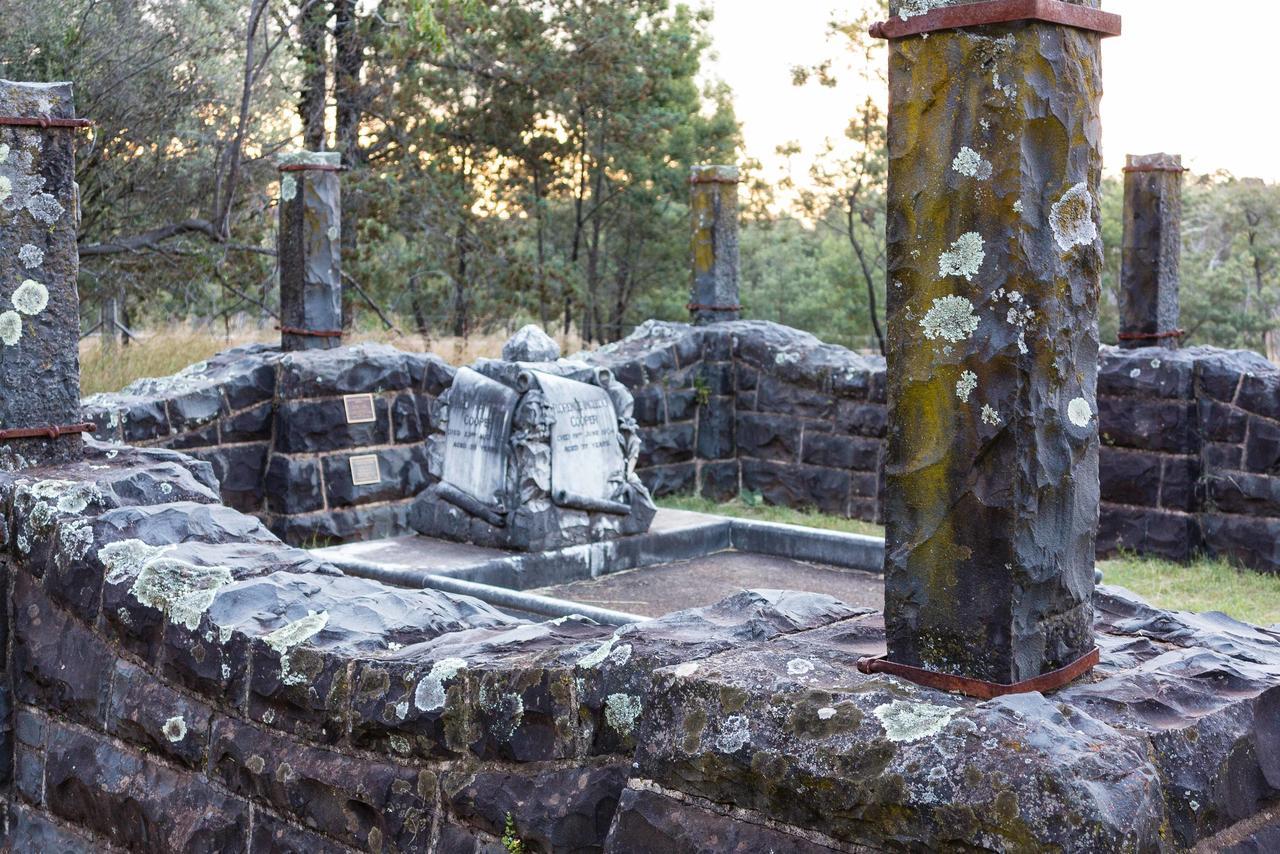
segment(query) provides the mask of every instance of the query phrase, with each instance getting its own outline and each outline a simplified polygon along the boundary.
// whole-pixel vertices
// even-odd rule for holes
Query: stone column
[[[340,154],[336,152],[301,152],[282,156],[279,161],[280,191],[278,246],[282,347],[287,351],[341,347],[342,326],[340,244],[341,235]]]
[[[1097,313],[1102,258],[1098,209],[1101,72],[1099,33],[1062,25],[1025,20],[897,37],[889,43],[888,196],[888,392],[890,409],[885,479],[887,640],[890,662],[1009,685],[1070,665],[1093,650],[1094,532],[1098,518]],[[893,0],[892,14],[919,15],[920,0]]]
[[[738,319],[740,312],[739,279],[738,208],[737,192],[740,175],[736,167],[721,165],[693,166],[691,177],[691,201],[693,286],[689,308],[692,320],[697,325]]]
[[[74,156],[75,117],[71,83],[19,83],[0,80],[0,116],[7,120],[0,128],[0,431],[57,429],[58,436],[0,438],[0,467],[16,467],[75,459],[83,445],[79,433],[60,434],[81,422],[78,351],[80,325],[78,292],[77,201]],[[44,127],[31,119],[48,119]]]
[[[1180,155],[1160,154],[1128,157],[1125,172],[1124,227],[1120,298],[1120,347],[1127,349],[1154,346],[1176,349],[1178,345],[1180,261],[1181,245],[1181,193],[1183,168]]]

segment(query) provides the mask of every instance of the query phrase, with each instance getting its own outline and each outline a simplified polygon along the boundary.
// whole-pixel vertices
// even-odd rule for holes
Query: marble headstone
[[[625,503],[626,483],[626,465],[619,442],[617,418],[613,403],[606,391],[598,386],[540,372],[533,372],[554,418],[551,440],[551,479],[553,500],[560,505],[583,505],[598,501]]]
[[[518,397],[515,391],[466,367],[458,369],[452,389],[444,458],[443,480],[485,505],[500,505],[505,488],[511,425]]]

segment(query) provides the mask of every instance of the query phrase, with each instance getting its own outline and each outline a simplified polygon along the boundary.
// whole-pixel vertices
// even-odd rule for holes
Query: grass
[[[272,326],[259,327],[248,324],[232,328],[229,333],[201,328],[179,325],[162,330],[139,331],[137,340],[124,347],[104,347],[97,335],[86,338],[80,345],[82,395],[117,391],[136,379],[171,375],[192,364],[206,359],[231,347],[257,342],[274,343],[279,341],[279,334]],[[503,344],[511,333],[503,331],[461,339],[448,337],[427,339],[417,334],[400,334],[384,330],[357,330],[344,339],[347,343],[377,342],[390,344],[404,350],[415,352],[432,352],[454,364],[468,364],[480,358],[499,356]],[[580,350],[580,340],[572,334],[568,339],[559,339],[565,354]]]
[[[1219,611],[1246,622],[1264,626],[1280,624],[1280,577],[1240,569],[1224,561],[1203,559],[1187,565],[1133,555],[1124,555],[1118,558],[1099,562],[1106,583],[1130,589],[1158,607],[1196,612]],[[869,523],[813,512],[764,505],[752,497],[721,503],[690,496],[660,498],[658,504],[668,508],[785,523],[883,537],[883,528]]]

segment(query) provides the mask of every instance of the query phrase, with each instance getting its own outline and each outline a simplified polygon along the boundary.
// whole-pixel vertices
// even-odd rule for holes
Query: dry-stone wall
[[[1169,614],[1106,587],[1098,595],[1100,665],[1095,675],[1046,700],[1037,693],[983,703],[856,671],[855,660],[885,642],[881,616],[816,594],[746,591],[721,603],[614,630],[577,617],[528,624],[467,598],[352,578],[277,540],[258,520],[218,504],[212,466],[172,451],[90,443],[82,462],[0,475],[0,737],[0,850],[79,852],[499,852],[508,827],[526,852],[787,851],[799,854],[885,848],[1173,852],[1227,829],[1238,846],[1210,845],[1211,850],[1266,851],[1280,820],[1265,811],[1280,798],[1280,634],[1211,615]]]
[[[425,464],[425,438],[430,432],[430,402],[450,384],[454,369],[435,356],[402,352],[386,346],[364,345],[330,351],[285,354],[262,346],[235,349],[169,378],[138,381],[120,393],[87,399],[85,414],[99,425],[98,437],[183,450],[212,464],[228,506],[259,515],[273,531],[294,545],[355,540],[408,532],[407,513],[413,497],[432,481]],[[827,344],[804,332],[767,322],[736,321],[697,327],[677,323],[647,322],[625,340],[574,358],[610,368],[632,391],[644,443],[639,473],[656,496],[690,492],[722,500],[750,490],[774,504],[810,507],[875,522],[886,421],[884,361]],[[1280,572],[1280,369],[1257,354],[1211,348],[1117,350],[1104,347],[1099,368],[1099,412],[1102,440],[1099,552],[1133,551],[1184,560],[1200,552],[1226,556],[1263,571]],[[349,464],[351,456],[377,454],[382,483],[354,487]],[[343,396],[371,392],[377,420],[348,425]]]

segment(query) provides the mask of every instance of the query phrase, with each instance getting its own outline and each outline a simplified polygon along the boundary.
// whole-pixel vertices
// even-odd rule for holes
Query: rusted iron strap
[[[278,326],[277,329],[283,333],[308,337],[331,338],[341,338],[344,333],[340,330],[311,330],[288,326]]]
[[[857,666],[859,671],[866,674],[882,673],[899,677],[918,685],[985,700],[1007,695],[1037,692],[1050,692],[1064,687],[1096,666],[1100,660],[1100,651],[1097,647],[1071,664],[1058,670],[1024,681],[1008,685],[965,677],[939,673],[893,662],[884,657],[866,657],[859,660]]]
[[[31,117],[0,116],[0,126],[54,128],[85,128],[94,126],[93,120],[83,119],[50,118],[41,116]]]
[[[1141,165],[1139,166],[1127,166],[1123,168],[1123,173],[1148,173],[1157,172],[1184,173],[1191,170],[1186,167],[1172,167],[1153,165]]]
[[[1122,341],[1157,340],[1161,340],[1171,338],[1182,338],[1187,334],[1185,330],[1181,329],[1177,329],[1166,332],[1158,333],[1120,333],[1117,338]]]
[[[741,178],[732,179],[713,177],[708,177],[692,176],[689,181],[690,185],[709,184],[713,184],[736,185],[741,183]]]
[[[56,439],[60,436],[94,432],[98,427],[91,421],[72,425],[53,425],[44,427],[14,428],[0,430],[0,441],[31,438],[43,438]]]
[[[937,31],[1028,20],[1042,21],[1100,33],[1103,37],[1120,36],[1122,28],[1120,16],[1085,6],[1054,0],[985,0],[981,2],[936,8],[922,14],[905,19],[898,17],[872,25],[870,35],[875,38],[895,39]]]
[[[742,305],[710,305],[690,302],[685,308],[690,312],[701,311],[728,312],[738,312],[742,310]]]
[[[342,172],[347,171],[347,167],[343,166],[336,166],[328,164],[290,164],[277,167],[280,172],[300,172],[307,171],[330,172]]]

